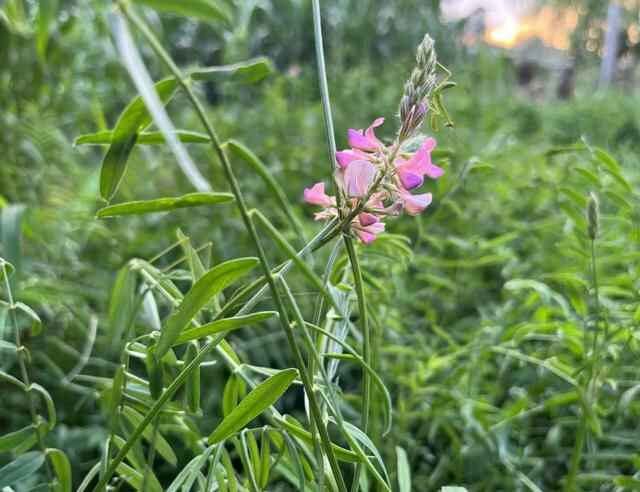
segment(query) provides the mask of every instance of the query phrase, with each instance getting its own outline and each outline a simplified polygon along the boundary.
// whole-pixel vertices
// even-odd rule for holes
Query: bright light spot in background
[[[488,30],[485,39],[492,44],[505,47],[510,47],[515,45],[521,31],[521,26],[517,19],[513,18],[508,18],[504,22],[493,28]]]
[[[465,35],[464,43],[476,43],[480,38],[489,44],[506,48],[511,48],[534,38],[538,38],[546,45],[565,51],[569,46],[571,33],[577,25],[578,13],[576,9],[545,6],[538,9],[539,3],[535,0],[443,0],[442,5],[443,16],[448,20],[457,20],[470,17],[475,23],[475,32],[481,25],[481,31]]]

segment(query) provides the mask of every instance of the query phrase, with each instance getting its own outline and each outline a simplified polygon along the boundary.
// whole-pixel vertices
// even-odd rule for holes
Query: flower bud
[[[433,39],[427,33],[417,49],[416,60],[416,64],[409,78],[405,84],[404,91],[400,104],[399,113],[401,124],[401,138],[406,138],[421,125],[427,108],[426,101],[436,85],[436,70],[437,62]]]
[[[591,240],[595,240],[598,234],[599,230],[600,215],[599,208],[599,202],[597,197],[595,193],[591,192],[588,199],[586,212],[588,223],[588,235]]]

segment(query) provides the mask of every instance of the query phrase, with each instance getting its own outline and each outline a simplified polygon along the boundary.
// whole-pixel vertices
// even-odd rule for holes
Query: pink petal
[[[365,135],[369,142],[377,148],[383,146],[382,142],[377,138],[375,134],[374,129],[380,126],[384,123],[384,118],[379,117],[369,126],[365,132]]]
[[[422,173],[421,173],[407,165],[398,169],[398,175],[404,187],[409,190],[422,186],[424,179]]]
[[[356,197],[360,197],[366,194],[373,181],[376,174],[376,168],[370,162],[363,160],[358,160],[353,162],[344,170],[344,182],[345,190],[349,196]]]
[[[414,216],[420,214],[423,210],[427,208],[432,201],[432,194],[430,193],[421,194],[417,195],[413,195],[407,192],[401,192],[400,199],[402,200],[405,209],[408,214]]]
[[[345,168],[352,162],[355,160],[362,159],[362,156],[352,150],[345,150],[336,152],[336,159],[340,167]]]
[[[422,151],[423,152],[430,152],[434,150],[437,145],[437,140],[431,137],[426,139],[425,139],[420,148],[418,152]]]
[[[328,207],[334,204],[334,199],[331,197],[325,194],[325,186],[323,182],[319,182],[314,185],[310,188],[304,189],[304,199],[307,203],[324,207]]]
[[[373,214],[369,213],[361,213],[358,217],[361,226],[365,227],[377,223],[379,220],[377,216]]]
[[[368,151],[375,151],[378,147],[373,143],[360,131],[353,129],[348,129],[348,141],[350,146],[357,149]]]
[[[357,230],[355,231],[360,240],[365,244],[369,244],[376,239],[376,235],[363,230]]]
[[[365,230],[376,235],[381,233],[384,232],[385,228],[385,224],[381,222],[377,222],[369,226],[365,227]]]

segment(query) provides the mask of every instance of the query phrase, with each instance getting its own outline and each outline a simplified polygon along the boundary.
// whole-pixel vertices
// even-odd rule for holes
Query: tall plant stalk
[[[328,84],[324,52],[320,4],[319,0],[312,0],[314,31],[314,38],[319,84],[330,158],[330,175],[333,177],[335,167],[336,143]],[[371,337],[367,315],[367,306],[363,281],[358,256],[351,237],[344,233],[343,240],[346,248],[353,277],[359,309],[360,323],[363,339],[363,360],[371,366]],[[368,430],[370,409],[371,403],[371,380],[369,374],[364,370],[363,377],[361,404],[361,429],[365,434]],[[357,490],[363,466],[360,462],[356,467],[352,486],[352,490]],[[336,200],[339,211],[342,197],[338,190],[336,194]]]

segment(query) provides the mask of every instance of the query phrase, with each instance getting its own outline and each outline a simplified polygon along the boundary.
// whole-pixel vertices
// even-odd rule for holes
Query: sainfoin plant
[[[394,139],[387,143],[375,134],[385,122],[380,116],[365,130],[348,129],[349,149],[336,151],[323,55],[319,4],[313,1],[316,50],[331,158],[329,178],[335,194],[321,181],[300,192],[306,203],[322,207],[314,219],[328,222],[318,234],[298,249],[271,223],[265,211],[250,207],[235,167],[243,165],[257,173],[280,202],[294,229],[300,227],[279,187],[256,156],[237,140],[222,141],[198,96],[197,82],[221,77],[243,84],[261,79],[271,68],[265,58],[211,68],[180,69],[130,1],[118,0],[112,13],[113,36],[120,56],[139,93],[123,111],[113,129],[79,137],[76,144],[109,145],[101,165],[100,194],[107,204],[96,213],[99,220],[170,211],[182,208],[235,205],[256,256],[232,258],[210,267],[188,237],[178,230],[178,242],[152,260],[132,259],[119,273],[110,315],[117,323],[113,347],[122,348],[113,378],[101,381],[100,401],[110,431],[101,460],[93,465],[77,489],[99,491],[127,486],[144,492],[164,489],[156,475],[159,460],[176,467],[178,460],[168,433],[194,454],[166,490],[236,491],[289,490],[411,490],[406,453],[400,447],[392,470],[374,443],[392,427],[391,397],[372,359],[376,341],[369,325],[367,299],[359,256],[400,214],[417,215],[427,210],[433,198],[427,186],[445,173],[431,158],[436,139],[419,134],[427,113],[445,114],[440,94],[446,83],[438,85],[436,53],[431,38],[427,35],[418,48],[417,63],[400,99],[398,128]],[[136,144],[167,144],[195,192],[179,196],[113,203],[126,174],[128,159]],[[227,340],[228,335],[249,326],[263,326],[283,331],[295,368],[256,367],[243,358]],[[231,192],[217,192],[189,156],[184,143],[209,144]],[[224,22],[228,13],[208,2],[159,2],[146,0],[139,3],[180,14]],[[205,131],[175,130],[165,106],[181,90]],[[62,490],[71,490],[68,461],[60,451],[45,448],[52,483]],[[133,38],[139,34],[170,74],[154,84]],[[348,399],[337,379],[339,364],[353,364],[361,370],[362,385]],[[218,391],[222,416],[213,427],[202,431],[198,422],[212,410],[203,404],[202,391]],[[187,279],[156,267],[156,261],[178,248],[188,266]],[[302,305],[287,278],[291,269],[297,269],[316,298],[312,306]],[[202,377],[205,367],[223,363],[231,374],[224,388],[214,388]],[[280,412],[278,402],[285,393],[297,393],[303,403],[300,420]],[[334,247],[325,266],[312,261],[314,252],[326,246]],[[43,422],[32,407],[34,420],[27,437],[38,440]],[[149,320],[146,332],[131,331],[131,319],[140,315]],[[41,390],[26,379],[14,383],[23,388],[30,398]],[[274,244],[282,262],[272,266],[266,247]],[[1,262],[4,280],[8,278],[8,264]],[[137,302],[122,301],[131,294]]]

